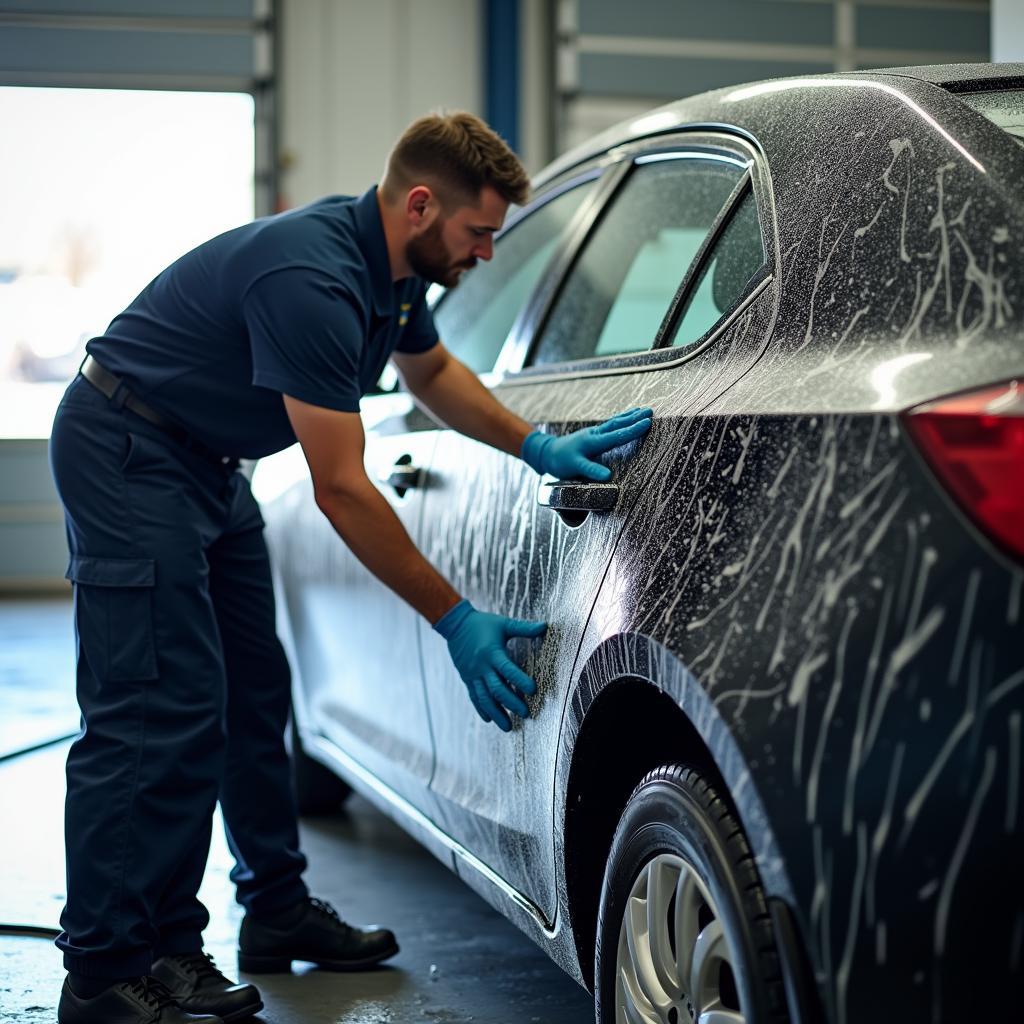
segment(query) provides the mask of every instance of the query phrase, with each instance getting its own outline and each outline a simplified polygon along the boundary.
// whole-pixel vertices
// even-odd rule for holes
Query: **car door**
[[[297,676],[296,709],[304,728],[325,738],[411,802],[423,802],[432,767],[432,744],[420,669],[417,614],[375,578],[350,551],[315,504],[310,476],[296,448],[283,457],[278,472],[299,478],[278,501],[288,502],[287,534],[276,523],[273,538],[286,637],[290,634],[291,657]],[[413,405],[408,396],[395,392],[367,396],[360,405],[366,434],[364,462],[369,476],[377,485],[415,543],[419,539],[420,513],[437,426]],[[260,465],[264,478],[277,467]]]
[[[741,147],[673,143],[669,140],[625,158],[603,184],[582,239],[561,256],[564,279],[551,275],[502,354],[501,366],[515,370],[494,385],[495,396],[525,419],[555,434],[591,425],[634,405],[653,405],[657,420],[649,438],[611,458],[612,484],[569,487],[538,478],[524,463],[447,430],[439,438],[432,467],[434,485],[424,504],[424,552],[476,607],[520,618],[547,620],[550,629],[542,642],[515,641],[513,651],[539,685],[532,716],[505,735],[478,719],[440,637],[421,625],[424,665],[436,761],[431,784],[443,828],[532,906],[533,914],[551,925],[556,903],[552,828],[555,767],[568,684],[588,614],[601,583],[615,586],[614,544],[641,489],[649,485],[666,433],[663,423],[697,411],[733,382],[760,354],[768,326],[762,323],[725,346],[716,346],[716,329],[742,299],[763,287],[765,258],[751,182],[751,155]],[[752,212],[756,245],[736,269],[716,276],[733,284],[711,289],[716,246],[750,229]]]
[[[281,583],[300,681],[303,722],[416,806],[430,814],[427,786],[432,768],[432,745],[420,664],[417,613],[378,580],[350,552],[315,506],[307,472],[285,497],[292,504],[289,536],[274,538],[280,564],[288,566]],[[519,228],[513,218],[498,244],[498,257],[458,288],[462,303],[437,319],[443,339],[453,336],[451,351],[480,375],[491,371],[515,319],[545,268],[560,237],[592,189],[600,170],[593,168],[549,192],[538,206],[538,215]],[[370,479],[376,482],[415,543],[422,548],[421,506],[433,483],[430,467],[439,425],[396,387],[397,377],[389,366],[380,380],[383,393],[364,398],[360,406],[366,432],[365,463]],[[435,288],[428,299],[435,303],[443,289]]]

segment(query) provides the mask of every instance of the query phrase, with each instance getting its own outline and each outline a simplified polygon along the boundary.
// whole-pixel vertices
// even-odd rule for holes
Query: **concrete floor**
[[[310,864],[306,877],[313,893],[334,903],[342,916],[356,923],[380,923],[396,930],[402,952],[383,969],[359,974],[334,974],[310,968],[289,976],[254,976],[267,1008],[254,1020],[284,1024],[440,1024],[469,1021],[508,1024],[584,1024],[593,1020],[592,999],[538,948],[386,818],[360,798],[353,798],[345,814],[302,822],[302,839]],[[0,761],[0,922],[55,926],[64,898],[62,815],[66,743]],[[52,1022],[63,975],[59,952],[48,939],[0,936],[0,1022]],[[206,946],[228,975],[236,973],[235,940],[240,914],[228,876],[232,861],[218,826],[201,895],[212,916]],[[26,604],[0,603],[0,636],[5,654],[10,654],[14,610],[25,620]],[[14,692],[0,674],[0,718],[13,717]],[[52,665],[52,658],[22,651],[21,665]],[[49,642],[71,654],[71,639],[54,634]],[[39,644],[41,629],[20,633]],[[66,616],[50,613],[51,621],[66,625]]]
[[[74,693],[74,642],[72,633],[71,602],[68,598],[40,599],[29,601],[0,601],[0,757],[78,731],[79,713]]]

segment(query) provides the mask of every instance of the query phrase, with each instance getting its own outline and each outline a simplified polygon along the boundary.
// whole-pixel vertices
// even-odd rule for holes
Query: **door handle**
[[[619,486],[614,483],[603,483],[580,481],[555,481],[543,481],[538,488],[537,500],[539,504],[561,514],[568,513],[582,521],[590,512],[597,513],[610,511],[616,505],[619,495]]]
[[[387,475],[379,477],[380,482],[390,486],[398,493],[399,497],[403,496],[406,491],[420,486],[422,472],[419,466],[412,465],[412,457],[408,455],[402,455],[391,468]]]

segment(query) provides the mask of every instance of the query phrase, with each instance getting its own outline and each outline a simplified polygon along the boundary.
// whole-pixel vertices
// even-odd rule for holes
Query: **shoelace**
[[[154,977],[146,976],[130,984],[129,990],[140,998],[145,1005],[160,1014],[164,1008],[177,1005],[174,997],[164,984]]]
[[[315,897],[309,897],[309,905],[317,912],[328,917],[332,923],[346,930],[350,930],[350,926],[343,922],[335,909],[330,904]]]
[[[212,956],[206,953],[198,952],[198,953],[181,956],[177,958],[182,965],[194,971],[197,977],[197,984],[201,986],[204,981],[226,982],[228,980],[218,969]]]

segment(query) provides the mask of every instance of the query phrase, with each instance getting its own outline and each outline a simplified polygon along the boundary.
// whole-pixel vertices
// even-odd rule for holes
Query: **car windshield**
[[[1024,147],[1024,90],[1017,89],[991,92],[984,92],[961,94],[959,98],[1009,134]]]

